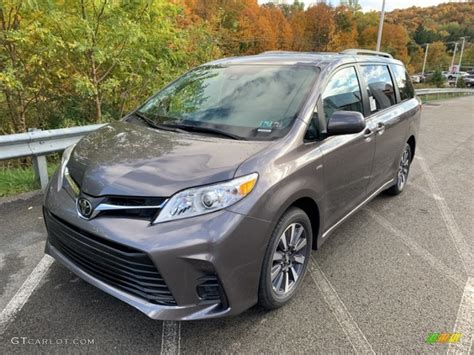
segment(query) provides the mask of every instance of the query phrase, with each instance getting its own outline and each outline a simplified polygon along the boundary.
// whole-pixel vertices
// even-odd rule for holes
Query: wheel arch
[[[415,155],[416,144],[416,140],[414,135],[411,135],[408,140],[407,142],[409,145],[411,149],[411,159],[412,161]]]
[[[319,235],[321,222],[320,219],[320,213],[319,206],[313,198],[309,197],[300,197],[291,203],[284,212],[293,207],[299,208],[305,212],[308,216],[310,220],[313,234],[313,241],[312,245],[313,249],[317,249],[317,243]]]

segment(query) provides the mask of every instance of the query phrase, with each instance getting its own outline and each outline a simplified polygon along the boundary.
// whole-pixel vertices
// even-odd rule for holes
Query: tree
[[[350,11],[353,13],[355,13],[362,10],[362,8],[358,0],[341,0],[340,4],[343,6],[344,6]]]
[[[463,54],[462,63],[462,69],[465,70],[468,68],[474,68],[474,46],[472,43],[468,43],[465,45],[465,49]]]
[[[407,32],[403,26],[387,23],[384,25],[381,44],[381,50],[390,53],[396,58],[408,64],[408,56],[407,45],[410,39]],[[359,44],[364,48],[375,49],[377,38],[378,26],[369,26],[359,35]]]
[[[327,51],[328,49],[329,43],[333,35],[335,30],[334,13],[332,8],[324,3],[318,3],[318,4],[310,7],[306,10],[305,15],[306,20],[305,27],[305,38],[307,50],[322,51]]]
[[[421,24],[419,24],[414,34],[414,39],[418,44],[422,44],[431,43],[440,39],[440,35],[433,31],[429,30],[428,30]]]
[[[364,30],[370,26],[378,26],[379,22],[379,13],[375,11],[371,11],[367,12],[356,12],[353,16],[355,22],[357,27],[357,30],[359,34],[363,32]]]
[[[105,120],[120,117],[130,105],[134,96],[143,97],[184,69],[183,64],[189,65],[195,55],[206,56],[203,52],[195,49],[198,42],[188,40],[194,36],[199,35],[199,31],[188,32],[180,28],[176,20],[183,9],[167,1],[159,0],[148,2],[114,2],[110,3],[106,0],[78,1],[71,1],[59,6],[47,16],[51,24],[54,43],[62,53],[63,66],[71,73],[72,89],[75,94],[85,99],[93,108],[93,113],[90,117],[90,121],[99,122],[104,119],[103,115],[104,99],[108,107]]]
[[[9,113],[1,119],[6,121],[2,124],[3,132],[25,132],[28,126],[28,114],[32,109],[34,104],[47,99],[47,92],[55,78],[60,78],[64,76],[64,72],[56,71],[53,75],[51,67],[56,60],[57,56],[45,40],[50,30],[43,27],[38,19],[38,12],[31,6],[20,1],[11,1],[3,1],[0,10],[0,25],[2,29],[2,35],[0,39],[0,89],[3,95],[2,106],[7,106],[1,111]],[[6,117],[11,118],[7,122]]]
[[[295,14],[296,13],[305,11],[304,10],[304,2],[296,0],[291,4],[288,4],[284,3],[278,5],[282,11],[285,16],[285,17],[289,18]]]
[[[357,37],[358,38],[357,26],[353,19],[352,13],[346,6],[340,6],[335,9],[335,32],[329,44],[329,48],[330,50],[338,52],[348,48],[356,48],[358,45]]]
[[[447,70],[450,63],[450,57],[447,53],[445,44],[438,41],[430,44],[426,63],[426,69],[429,70],[439,70],[437,71]]]
[[[424,49],[414,43],[412,43],[410,47],[409,46],[410,50],[409,54],[410,58],[408,69],[411,74],[419,72],[421,72],[423,66],[424,56]]]
[[[440,70],[436,70],[433,74],[429,80],[429,82],[433,84],[437,87],[443,87],[446,81],[446,80],[443,76]]]

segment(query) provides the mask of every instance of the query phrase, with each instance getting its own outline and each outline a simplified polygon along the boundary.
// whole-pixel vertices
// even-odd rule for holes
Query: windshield
[[[276,65],[231,65],[227,66],[207,66],[199,67],[187,73],[146,102],[137,112],[158,125],[174,126],[185,129],[189,126],[224,132],[246,139],[275,139],[286,134],[294,120],[317,75],[317,69],[311,66],[297,65],[290,66]]]

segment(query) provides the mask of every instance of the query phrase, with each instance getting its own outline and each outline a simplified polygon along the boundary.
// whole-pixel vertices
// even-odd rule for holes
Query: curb
[[[33,191],[27,192],[11,196],[5,197],[0,197],[0,205],[1,205],[13,202],[20,200],[26,200],[34,197],[43,194],[43,190],[35,190]]]

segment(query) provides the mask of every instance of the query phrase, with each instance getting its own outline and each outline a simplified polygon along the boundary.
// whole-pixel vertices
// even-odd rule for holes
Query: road
[[[284,308],[270,312],[255,307],[239,316],[215,320],[177,323],[151,320],[136,310],[82,281],[58,263],[52,263],[41,280],[36,276],[28,277],[43,257],[45,234],[41,213],[41,195],[35,194],[11,201],[3,200],[0,205],[0,310],[12,310],[0,329],[0,353],[46,352],[51,353],[118,352],[151,353],[164,352],[199,353],[210,352],[345,352],[446,352],[448,344],[427,344],[425,340],[430,332],[463,332],[457,349],[468,352],[472,343],[473,291],[473,260],[472,255],[474,210],[473,206],[474,108],[472,98],[465,97],[424,105],[421,132],[407,190],[398,197],[379,196],[339,228],[319,251],[313,251],[310,271],[297,298]],[[36,288],[27,286],[39,282]]]

